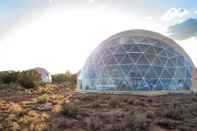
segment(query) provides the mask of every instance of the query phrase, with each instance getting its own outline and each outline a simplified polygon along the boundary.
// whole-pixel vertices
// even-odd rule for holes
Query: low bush
[[[0,72],[0,84],[5,87],[9,88],[11,84],[12,85],[19,85],[26,88],[33,88],[38,87],[38,85],[42,84],[41,79],[40,79],[38,74],[34,71],[33,70],[29,70],[27,71],[18,72],[14,71],[4,71]]]
[[[117,97],[118,98],[114,97],[109,100],[109,105],[113,108],[117,108],[121,106],[122,100],[121,99]]]
[[[175,129],[177,125],[178,124],[179,124],[177,121],[169,119],[164,118],[159,120],[158,120],[156,124],[163,128],[168,129]]]
[[[28,70],[30,71],[25,71],[21,72],[18,76],[18,80],[17,80],[20,85],[26,88],[33,88],[38,87],[39,83],[40,85],[41,83],[39,76],[32,70]]]
[[[93,115],[85,119],[85,121],[86,127],[88,131],[92,131],[103,130],[101,129],[103,125],[103,121],[98,117],[100,116],[95,115],[94,113]]]
[[[58,74],[52,75],[52,77],[53,83],[58,84],[56,83],[60,84],[67,89],[69,89],[74,90],[76,87],[77,75],[76,74],[72,74],[72,73],[68,71],[65,73]]]
[[[170,104],[160,112],[160,116],[163,118],[166,118],[174,120],[183,120],[184,118],[184,114],[188,112],[186,112],[187,110],[187,109],[183,107],[183,105],[176,103],[175,104],[174,102]]]
[[[71,72],[67,71],[65,72],[67,73],[63,73],[57,74],[52,75],[53,83],[59,83],[68,82],[68,81],[72,83],[76,83],[76,78],[77,80],[76,76],[77,78],[76,74],[72,74]]]
[[[149,131],[149,128],[150,122],[146,117],[146,115],[142,113],[132,112],[126,117],[125,122],[126,123],[125,128],[130,129],[132,131]]]
[[[47,103],[49,100],[50,99],[48,95],[47,94],[43,94],[45,95],[42,95],[37,98],[37,102],[40,103]]]
[[[1,72],[0,73],[0,79],[1,83],[8,84],[16,82],[19,74],[19,72],[11,71],[3,71]]]
[[[79,111],[79,107],[71,103],[65,103],[63,104],[62,105],[62,112],[61,113],[65,116],[73,118],[76,118],[78,114]]]

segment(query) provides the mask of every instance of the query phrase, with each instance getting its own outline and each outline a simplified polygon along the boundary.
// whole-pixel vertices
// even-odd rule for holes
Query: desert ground
[[[197,95],[193,94],[171,94],[147,96],[128,94],[108,94],[86,93],[81,93],[65,89],[64,87],[50,84],[50,85],[41,86],[36,89],[25,89],[21,88],[15,89],[6,89],[4,88],[0,89],[0,131],[197,131]]]

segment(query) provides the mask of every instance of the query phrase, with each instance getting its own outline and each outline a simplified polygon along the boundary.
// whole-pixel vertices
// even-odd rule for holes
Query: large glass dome
[[[174,41],[168,38],[157,33],[143,30],[132,30],[128,31],[122,32],[111,37],[100,44],[92,53],[89,57],[78,78],[78,86],[80,90],[105,91],[122,91],[145,90],[173,90],[190,89],[192,85],[192,73],[193,63],[183,49],[177,45]]]

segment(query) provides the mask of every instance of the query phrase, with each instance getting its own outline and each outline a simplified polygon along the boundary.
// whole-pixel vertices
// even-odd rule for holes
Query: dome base
[[[194,92],[191,90],[177,90],[171,91],[173,90],[169,91],[165,90],[155,91],[111,91],[107,90],[109,91],[106,91],[102,90],[104,91],[90,90],[78,90],[80,89],[76,90],[76,92],[81,93],[88,93],[103,94],[107,94],[122,95],[135,95],[150,96],[157,96],[171,94],[177,94],[179,95],[184,94],[182,95],[187,94],[191,94]]]

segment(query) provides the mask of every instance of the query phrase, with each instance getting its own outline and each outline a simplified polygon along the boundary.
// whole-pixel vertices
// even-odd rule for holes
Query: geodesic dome
[[[143,30],[132,30],[119,33],[111,37],[100,44],[92,53],[87,60],[85,65],[82,69],[78,78],[78,86],[80,90],[107,91],[105,90],[114,91],[120,91],[143,90],[173,90],[190,89],[192,85],[192,72],[193,64],[191,60],[181,47],[177,45],[174,41],[168,38],[157,33]]]
[[[45,69],[43,68],[38,67],[33,69],[35,71],[36,71],[41,79],[42,82],[47,83],[51,83],[52,82],[52,78],[50,73]]]

